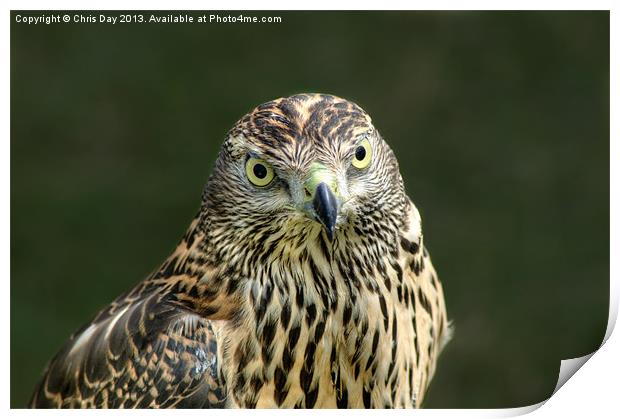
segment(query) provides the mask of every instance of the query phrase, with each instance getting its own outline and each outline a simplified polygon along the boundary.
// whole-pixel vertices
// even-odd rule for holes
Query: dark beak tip
[[[338,212],[338,202],[332,191],[330,189],[325,183],[320,183],[317,187],[313,202],[313,206],[319,221],[325,227],[327,235],[330,241],[333,240],[335,233],[335,228]]]
[[[332,241],[334,240],[335,233],[335,229],[334,228],[328,229],[330,228],[326,229],[326,232],[329,240]]]

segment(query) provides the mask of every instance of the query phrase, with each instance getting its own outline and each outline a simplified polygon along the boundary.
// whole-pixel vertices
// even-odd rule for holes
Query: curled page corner
[[[516,408],[502,409],[502,413],[501,417],[512,417],[525,415],[534,411],[543,406],[546,402],[550,400],[553,396],[598,350],[598,349],[596,351],[581,357],[564,360],[561,360],[560,370],[556,386],[551,395],[543,401],[530,405]]]
[[[617,290],[612,287],[610,290],[610,305],[608,321],[605,335],[601,344],[596,350],[589,354],[576,358],[561,360],[560,370],[556,386],[550,398],[588,361],[607,341],[615,327],[618,314],[618,299]]]
[[[561,362],[559,374],[557,383],[551,397],[576,373],[597,351],[591,353],[581,357],[563,360]]]
[[[617,290],[612,286],[610,292],[610,308],[606,331],[605,335],[601,344],[596,350],[589,354],[576,358],[561,360],[560,369],[556,386],[551,395],[546,399],[538,403],[518,408],[506,409],[506,416],[517,416],[524,415],[533,411],[544,405],[597,351],[606,343],[614,329],[618,315],[618,297]]]

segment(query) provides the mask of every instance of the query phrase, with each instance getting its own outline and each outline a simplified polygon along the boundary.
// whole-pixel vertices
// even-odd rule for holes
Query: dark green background
[[[367,110],[399,158],[407,189],[423,215],[426,240],[445,288],[449,314],[456,326],[454,339],[443,354],[426,407],[514,407],[538,402],[549,396],[556,383],[560,360],[590,353],[602,342],[608,313],[609,251],[609,18],[608,12],[502,12],[256,13],[283,16],[283,24],[209,25],[18,25],[13,12],[11,27],[11,406],[24,406],[43,367],[66,338],[95,312],[154,269],[172,249],[197,210],[203,186],[225,133],[247,110],[270,99],[304,91],[332,93],[356,101]]]

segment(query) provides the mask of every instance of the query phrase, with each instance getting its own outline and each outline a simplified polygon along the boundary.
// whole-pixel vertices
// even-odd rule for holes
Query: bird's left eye
[[[268,163],[261,159],[252,157],[247,160],[246,165],[246,174],[251,183],[257,186],[262,187],[266,186],[273,180],[274,176],[274,171]]]
[[[356,147],[354,156],[352,161],[352,165],[358,169],[362,169],[366,168],[370,164],[372,156],[372,148],[368,139],[365,139]]]

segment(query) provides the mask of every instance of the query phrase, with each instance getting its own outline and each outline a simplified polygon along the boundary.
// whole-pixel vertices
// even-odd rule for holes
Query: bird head
[[[294,248],[318,238],[326,239],[326,243],[351,240],[365,232],[374,231],[377,235],[387,231],[385,224],[398,222],[406,200],[397,162],[391,150],[373,126],[367,113],[354,103],[334,96],[315,94],[302,94],[272,101],[259,106],[239,120],[227,135],[213,172],[205,189],[203,206],[208,216],[210,227],[221,241],[227,235],[234,236],[239,244],[246,239],[245,245],[258,242],[270,243],[287,239]]]

